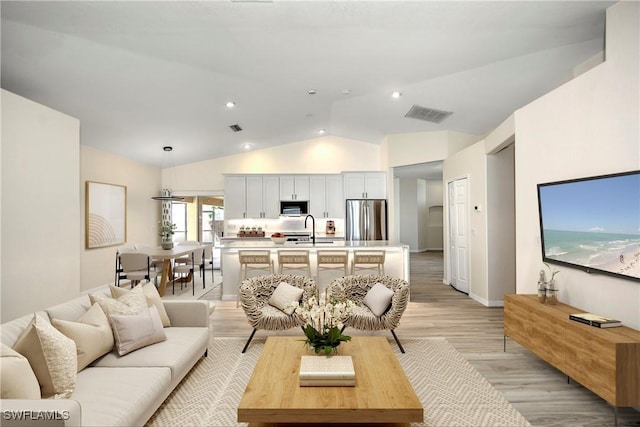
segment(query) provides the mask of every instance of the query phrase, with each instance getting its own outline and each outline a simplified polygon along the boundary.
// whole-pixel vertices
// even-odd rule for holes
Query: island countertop
[[[247,249],[258,249],[262,250],[271,249],[285,249],[289,250],[298,249],[318,250],[343,249],[376,249],[383,250],[393,248],[409,248],[409,245],[397,241],[379,240],[372,240],[350,241],[341,240],[329,241],[318,241],[314,244],[310,241],[287,242],[280,244],[275,243],[269,239],[223,241],[218,247],[222,249],[236,249],[240,250]]]
[[[320,292],[334,279],[349,273],[351,264],[354,257],[354,252],[370,250],[383,251],[385,255],[384,274],[409,281],[409,245],[398,241],[380,240],[348,241],[342,240],[328,241],[318,239],[314,245],[311,241],[290,241],[280,244],[275,243],[269,239],[234,240],[222,241],[218,247],[221,249],[221,264],[223,272],[222,300],[237,300],[239,283],[245,278],[239,262],[239,252],[257,250],[268,251],[273,264],[273,272],[277,274],[281,270],[278,261],[278,252],[283,251],[305,251],[309,253],[310,265],[310,273],[303,270],[294,274],[310,274],[317,284]],[[340,251],[347,252],[348,260],[348,271],[337,269],[330,271],[319,271],[317,264],[317,255],[319,251]],[[269,274],[269,272],[260,270],[251,272],[255,275]]]

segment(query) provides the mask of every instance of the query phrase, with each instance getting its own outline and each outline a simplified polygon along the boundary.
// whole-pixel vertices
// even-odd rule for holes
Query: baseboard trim
[[[491,301],[481,297],[475,294],[470,292],[469,295],[472,299],[482,304],[487,307],[504,307],[504,300],[495,300]]]

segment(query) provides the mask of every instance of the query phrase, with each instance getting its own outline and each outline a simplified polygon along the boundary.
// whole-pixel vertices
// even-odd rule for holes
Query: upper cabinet
[[[345,208],[343,192],[343,184],[342,175],[338,174],[330,175],[311,175],[309,183],[310,192],[309,203],[309,209],[311,214],[317,218],[343,218]]]
[[[345,199],[386,199],[386,172],[348,172],[343,173],[344,183],[344,195]]]
[[[278,218],[280,212],[279,199],[279,181],[278,176],[267,176],[257,175],[237,176],[233,175],[225,177],[225,219],[264,218]]]
[[[310,194],[310,175],[280,175],[280,182],[279,199],[285,201],[292,201],[297,200],[302,201],[309,200]]]
[[[246,176],[226,176],[225,181],[224,192],[225,196],[224,201],[224,211],[225,219],[241,219],[246,217]]]

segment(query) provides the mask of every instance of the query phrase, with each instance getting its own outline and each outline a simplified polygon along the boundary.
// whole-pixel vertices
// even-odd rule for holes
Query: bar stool
[[[348,251],[344,250],[322,250],[317,252],[317,277],[318,285],[320,282],[320,272],[326,270],[343,270],[343,276],[348,276]]]
[[[238,252],[241,273],[240,278],[240,282],[246,280],[249,270],[260,271],[273,275],[274,273],[274,265],[269,250],[247,250]],[[236,308],[239,307],[239,299],[236,300]]]
[[[289,269],[298,270],[306,269],[310,278],[311,278],[311,271],[309,257],[309,250],[279,250],[278,253],[279,273],[283,274],[285,269]]]
[[[385,251],[354,251],[354,257],[351,271],[352,275],[355,275],[357,271],[368,270],[376,270],[378,275],[384,275]]]

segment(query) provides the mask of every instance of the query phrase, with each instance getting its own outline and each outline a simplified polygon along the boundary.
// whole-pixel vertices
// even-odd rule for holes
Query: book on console
[[[577,313],[569,315],[570,320],[572,320],[587,324],[595,327],[604,328],[615,327],[622,326],[622,322],[618,320],[612,319],[602,316],[597,315],[590,313]]]
[[[355,372],[351,356],[302,356],[301,360],[299,376],[301,386],[310,385],[355,385]]]

